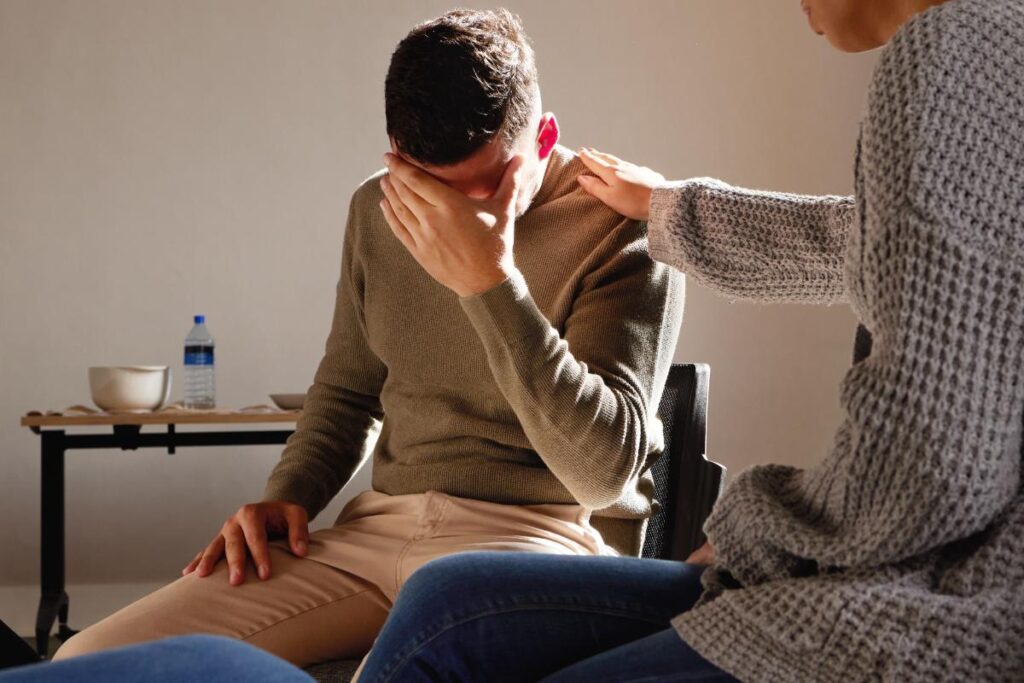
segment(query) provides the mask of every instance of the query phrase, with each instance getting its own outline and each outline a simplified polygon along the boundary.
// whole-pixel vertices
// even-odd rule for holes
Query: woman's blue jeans
[[[302,671],[283,660],[264,651],[240,641],[217,636],[184,636],[124,647],[49,663],[32,664],[0,672],[0,683],[178,683],[189,681],[208,683],[225,683],[239,681],[250,683],[313,683],[313,679]]]
[[[668,561],[607,557],[580,557],[519,553],[474,552],[456,555],[433,561],[416,572],[404,586],[362,672],[360,683],[431,681],[542,681],[546,683],[601,682],[736,681],[689,647],[670,626],[670,618],[691,608],[701,594],[700,576],[704,567]]]

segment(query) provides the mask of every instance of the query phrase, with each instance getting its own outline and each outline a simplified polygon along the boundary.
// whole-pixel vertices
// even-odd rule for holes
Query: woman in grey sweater
[[[738,475],[725,492],[705,527],[710,542],[682,568],[705,563],[703,596],[695,607],[659,623],[658,610],[672,609],[673,584],[683,585],[693,573],[655,561],[466,555],[423,568],[401,595],[360,680],[525,680],[550,674],[553,681],[676,680],[849,681],[1024,680],[1024,504],[1021,433],[1024,422],[1024,0],[804,0],[812,27],[842,50],[857,51],[885,45],[871,87],[857,151],[855,197],[809,197],[744,190],[708,178],[667,183],[656,173],[590,149],[581,154],[595,175],[580,178],[582,186],[622,214],[649,221],[650,253],[729,297],[762,302],[848,303],[874,338],[871,354],[848,371],[839,391],[845,415],[829,454],[813,469],[761,465]]]

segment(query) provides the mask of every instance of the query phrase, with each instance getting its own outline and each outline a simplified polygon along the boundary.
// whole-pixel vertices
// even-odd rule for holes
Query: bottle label
[[[187,366],[210,366],[214,365],[214,347],[199,345],[186,345],[184,352],[184,364]]]

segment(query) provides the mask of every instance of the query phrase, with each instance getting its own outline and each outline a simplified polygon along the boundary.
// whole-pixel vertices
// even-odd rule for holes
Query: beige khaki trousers
[[[436,492],[393,496],[369,490],[356,497],[342,511],[333,527],[312,533],[306,558],[294,557],[283,540],[270,543],[271,579],[261,582],[250,565],[243,585],[233,587],[228,584],[226,563],[221,561],[213,573],[202,579],[191,573],[124,608],[67,640],[54,656],[59,659],[118,646],[183,634],[208,633],[238,638],[301,666],[329,660],[361,657],[369,650],[404,582],[422,565],[437,557],[465,551],[520,551],[578,555],[616,555],[589,524],[589,512],[579,505],[504,505],[456,497]]]

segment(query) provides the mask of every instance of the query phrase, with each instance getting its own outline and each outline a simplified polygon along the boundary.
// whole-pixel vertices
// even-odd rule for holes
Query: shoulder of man
[[[383,191],[380,186],[380,181],[387,173],[387,169],[382,168],[371,175],[360,183],[352,195],[350,203],[351,210],[355,212],[363,213],[371,211],[380,211],[379,203],[384,197]]]

